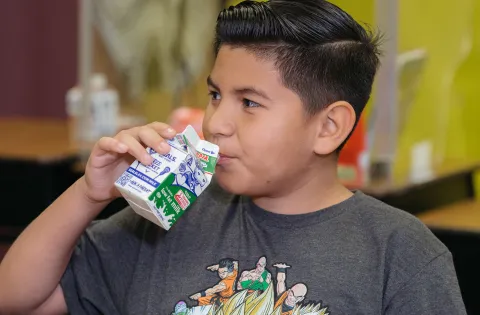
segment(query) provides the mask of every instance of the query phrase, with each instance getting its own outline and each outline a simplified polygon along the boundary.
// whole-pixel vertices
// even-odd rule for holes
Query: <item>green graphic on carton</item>
[[[160,186],[150,195],[148,199],[153,202],[156,209],[168,222],[169,226],[173,225],[183,214],[185,211],[198,197],[184,187],[175,184],[176,180],[176,175],[172,173],[168,175],[168,176]]]
[[[208,154],[203,153],[198,151],[197,149],[192,143],[187,136],[188,135],[182,134],[184,135],[179,135],[177,139],[181,143],[186,145],[189,149],[189,150],[195,154],[201,165],[202,170],[205,172],[212,174],[214,173],[216,164],[217,162],[217,157],[214,157]]]
[[[215,167],[217,162],[217,158],[198,152],[197,153],[197,157],[200,162],[201,165],[204,172],[206,172],[212,174],[215,172]]]

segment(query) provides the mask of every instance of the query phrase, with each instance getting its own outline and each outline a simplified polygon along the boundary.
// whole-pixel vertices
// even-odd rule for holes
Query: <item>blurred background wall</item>
[[[0,38],[1,47],[0,52],[0,81],[2,100],[0,107],[0,117],[11,116],[42,117],[65,117],[65,91],[75,84],[77,79],[77,61],[78,49],[77,44],[78,14],[76,1],[53,0],[49,1],[20,0],[16,1],[3,1],[0,16],[1,25]]]

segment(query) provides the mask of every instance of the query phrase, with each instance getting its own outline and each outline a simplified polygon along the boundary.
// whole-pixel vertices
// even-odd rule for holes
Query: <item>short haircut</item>
[[[273,60],[281,76],[284,85],[299,95],[304,105],[307,114],[314,115],[329,105],[337,101],[345,101],[351,104],[356,114],[356,123],[370,97],[375,75],[379,65],[379,44],[380,36],[363,27],[344,11],[330,2],[322,0],[271,0],[267,2],[245,1],[222,11],[217,20],[215,43],[215,50],[217,54],[222,45],[245,48],[261,58]]]

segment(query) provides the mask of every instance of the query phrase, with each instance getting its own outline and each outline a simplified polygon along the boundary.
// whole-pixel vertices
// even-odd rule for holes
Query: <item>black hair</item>
[[[219,268],[226,268],[229,273],[233,272],[234,270],[234,263],[233,259],[227,258],[220,260],[219,264]]]
[[[342,100],[351,104],[356,114],[356,123],[370,97],[375,74],[379,66],[379,37],[360,25],[348,14],[330,2],[322,0],[271,0],[266,2],[245,1],[222,11],[217,20],[215,43],[215,50],[217,54],[222,45],[245,48],[260,57],[274,60],[279,71],[284,85],[298,94],[304,104],[307,114],[314,115],[332,103]]]

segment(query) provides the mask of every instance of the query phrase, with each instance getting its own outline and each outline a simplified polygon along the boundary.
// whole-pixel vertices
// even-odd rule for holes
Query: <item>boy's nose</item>
[[[206,125],[207,132],[214,137],[226,137],[230,136],[234,133],[235,127],[233,116],[235,115],[231,107],[231,106],[223,102],[214,108],[210,109],[210,114],[207,118]]]

